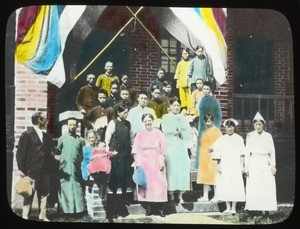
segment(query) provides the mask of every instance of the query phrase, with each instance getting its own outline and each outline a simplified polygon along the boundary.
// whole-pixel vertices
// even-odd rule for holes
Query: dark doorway
[[[115,75],[120,76],[124,72],[128,72],[129,68],[129,56],[130,44],[125,36],[118,36],[108,47],[93,63],[86,71],[75,80],[67,87],[62,90],[60,90],[57,96],[56,109],[57,116],[61,113],[67,110],[77,110],[76,103],[76,98],[78,90],[87,83],[86,80],[86,74],[92,73],[96,75],[96,77],[104,72],[104,66],[107,60],[114,62],[114,71]],[[94,58],[109,42],[113,38],[113,34],[99,31],[94,31],[86,38],[79,53],[76,69],[76,74],[82,71]],[[55,136],[59,136],[60,134],[59,128],[55,128],[56,130]]]

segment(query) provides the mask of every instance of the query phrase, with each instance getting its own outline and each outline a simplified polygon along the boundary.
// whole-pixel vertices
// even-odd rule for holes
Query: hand
[[[54,158],[55,160],[60,161],[61,157],[61,155],[55,155]]]
[[[165,163],[164,158],[162,158],[159,163],[159,167],[160,171],[163,171],[165,167]]]
[[[118,150],[117,152],[116,150],[112,152],[112,154],[114,157],[117,153],[118,155]]]
[[[80,112],[85,115],[87,113],[85,109],[81,109]]]

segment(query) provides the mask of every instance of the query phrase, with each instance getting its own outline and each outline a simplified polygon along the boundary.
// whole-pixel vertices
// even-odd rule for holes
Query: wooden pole
[[[144,25],[134,13],[128,6],[126,6],[127,8],[133,16],[141,25],[148,33],[151,37],[156,43],[164,53],[169,59],[174,66],[175,67],[176,67],[176,63],[175,63],[164,49],[156,39],[151,33]]]
[[[137,11],[137,12],[133,14],[135,16],[133,17],[118,31],[115,35],[106,45],[92,60],[85,68],[74,77],[74,80],[76,80],[82,73],[86,71],[91,64],[104,52],[109,46],[118,36],[130,23],[143,8],[143,6],[141,6]]]

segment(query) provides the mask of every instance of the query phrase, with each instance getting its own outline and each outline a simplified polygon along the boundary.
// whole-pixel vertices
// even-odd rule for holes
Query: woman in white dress
[[[268,214],[269,211],[276,211],[277,209],[276,184],[275,179],[276,171],[275,148],[273,140],[272,135],[264,130],[265,121],[258,111],[253,120],[254,130],[247,135],[246,142],[245,171],[247,175],[246,186],[246,201],[245,210],[254,211],[262,211],[263,214]]]
[[[234,119],[226,119],[224,122],[226,133],[217,140],[214,145],[213,150],[213,159],[218,161],[218,177],[216,187],[216,192],[214,200],[219,201],[225,201],[226,205],[226,210],[222,213],[227,213],[236,214],[236,206],[237,202],[245,202],[245,188],[243,178],[244,159],[245,153],[245,147],[244,140],[239,134],[235,133],[238,122]]]

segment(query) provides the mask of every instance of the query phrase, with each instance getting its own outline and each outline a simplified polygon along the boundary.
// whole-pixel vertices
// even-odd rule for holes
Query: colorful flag
[[[65,83],[65,74],[62,55],[67,36],[84,11],[86,6],[68,6],[58,5],[60,6],[52,5],[53,6],[44,5],[42,6],[31,6],[22,8],[18,16],[16,43],[17,43],[15,55],[18,62],[28,67],[36,74],[45,77],[50,82],[60,87]]]
[[[225,9],[219,8],[204,8],[182,7],[169,7],[167,8],[154,8],[153,13],[154,11],[159,20],[169,33],[187,47],[193,50],[195,50],[198,45],[202,45],[205,47],[206,51],[211,58],[214,70],[214,76],[217,82],[218,86],[223,84],[226,79],[225,71],[227,67],[227,53],[226,34],[227,18]]]

